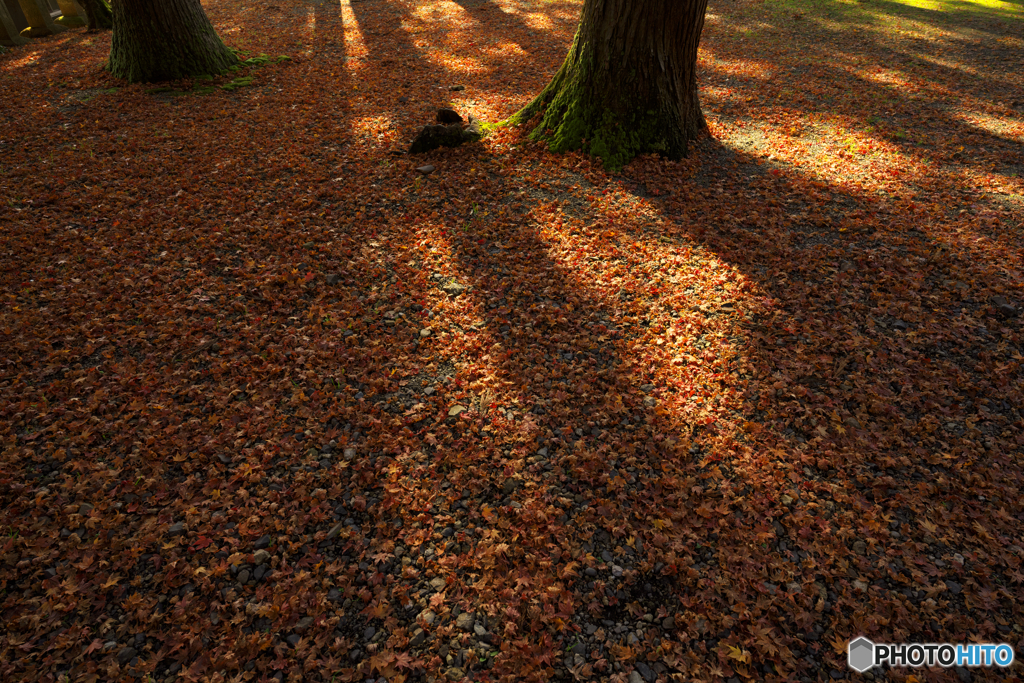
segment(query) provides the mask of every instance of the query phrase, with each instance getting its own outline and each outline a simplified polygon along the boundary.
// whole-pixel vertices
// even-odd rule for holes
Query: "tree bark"
[[[101,30],[110,30],[113,26],[113,17],[111,9],[105,0],[80,0],[80,3],[87,13],[88,25],[87,32],[93,32]]]
[[[674,160],[686,155],[688,143],[707,127],[699,104],[696,80],[696,58],[708,0],[586,0],[575,40],[561,68],[537,98],[510,120],[514,124],[524,124],[543,111],[543,117],[530,137],[547,140],[553,152],[581,148],[604,160],[606,167],[616,170],[640,153],[658,153]]]
[[[223,73],[231,66],[238,62],[237,57],[223,43],[213,28],[199,0],[115,0],[113,7],[113,30],[109,69],[114,75],[132,82],[155,82]]]

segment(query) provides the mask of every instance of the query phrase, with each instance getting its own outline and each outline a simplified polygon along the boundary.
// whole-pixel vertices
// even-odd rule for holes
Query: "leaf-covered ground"
[[[499,128],[482,143],[412,158],[401,153],[440,105],[495,123],[522,107],[559,66],[574,32],[581,2],[371,0],[332,2],[208,0],[205,7],[226,42],[252,61],[237,73],[209,82],[127,87],[101,72],[111,35],[68,31],[0,54],[0,295],[0,619],[0,677],[5,681],[728,680],[805,681],[847,677],[846,640],[862,634],[878,642],[1007,642],[1024,651],[1022,346],[1024,171],[1024,12],[1019,2],[711,0],[698,75],[711,132],[682,163],[642,157],[614,176],[583,154],[551,155],[516,129]],[[981,680],[1019,677],[1013,670],[875,670],[875,680]]]

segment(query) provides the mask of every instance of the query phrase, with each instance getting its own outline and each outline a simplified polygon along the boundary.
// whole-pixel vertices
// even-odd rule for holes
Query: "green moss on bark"
[[[581,149],[602,159],[606,167],[616,171],[637,155],[655,153],[677,160],[687,153],[688,140],[695,139],[706,126],[698,102],[694,75],[696,54],[705,5],[700,2],[686,3],[688,16],[680,16],[675,5],[668,0],[604,1],[586,0],[579,29],[563,65],[542,92],[533,101],[508,120],[515,126],[534,122],[539,114],[541,119],[529,136],[534,140],[545,140],[554,153]]]
[[[113,37],[108,68],[112,74],[131,82],[157,82],[223,74],[240,63],[237,56],[223,43],[210,23],[198,0],[121,0],[115,4]]]

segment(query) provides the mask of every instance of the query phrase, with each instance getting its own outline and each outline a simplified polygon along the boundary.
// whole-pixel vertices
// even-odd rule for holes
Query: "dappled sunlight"
[[[101,70],[111,35],[75,33],[0,54],[0,92],[15,116],[0,117],[2,253],[0,408],[0,515],[7,592],[0,679],[167,679],[173,675],[266,679],[287,670],[310,680],[795,680],[843,673],[845,639],[862,632],[886,642],[1007,639],[1022,620],[1019,600],[1024,438],[1020,309],[1023,302],[1020,76],[1006,56],[1020,44],[1017,18],[884,1],[713,0],[697,64],[701,99],[710,130],[678,161],[642,155],[614,174],[583,152],[551,153],[523,128],[494,125],[482,141],[412,156],[409,142],[445,108],[496,124],[536,96],[563,62],[583,0],[265,0],[211,0],[206,7],[229,47],[273,58],[227,77],[167,88],[125,87]]]

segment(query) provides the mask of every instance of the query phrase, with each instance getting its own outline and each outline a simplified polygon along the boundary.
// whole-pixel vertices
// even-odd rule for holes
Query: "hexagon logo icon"
[[[859,637],[854,640],[850,641],[848,645],[848,665],[855,671],[862,673],[873,667],[874,663],[874,643],[864,637]]]

